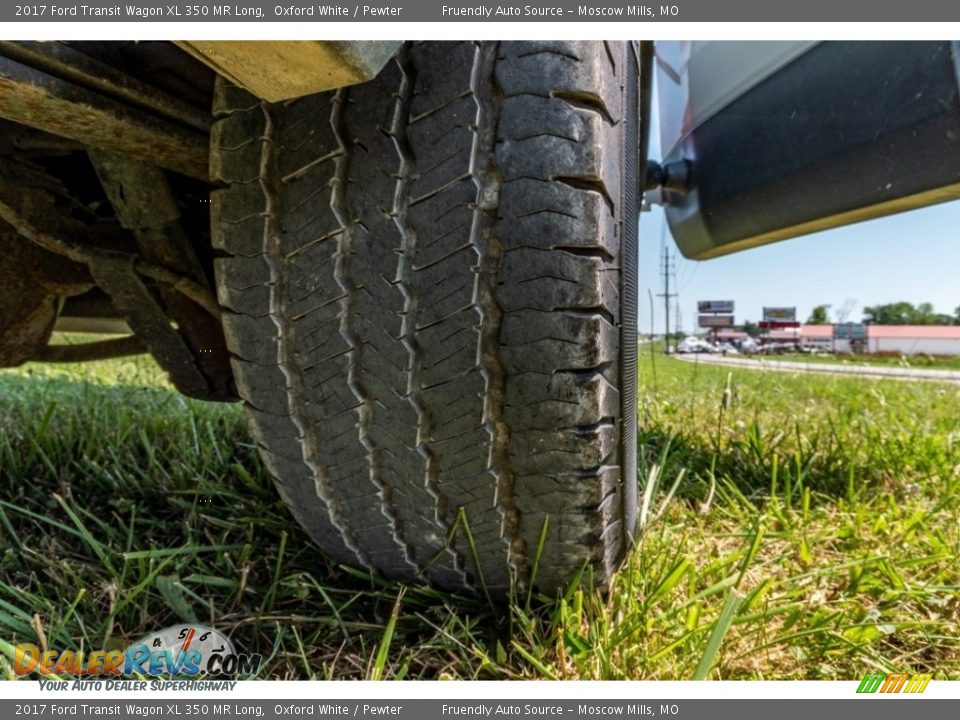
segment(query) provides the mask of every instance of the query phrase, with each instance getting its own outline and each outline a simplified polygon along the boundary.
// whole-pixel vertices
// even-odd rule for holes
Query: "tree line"
[[[903,301],[864,307],[862,322],[869,325],[960,325],[960,305],[955,308],[953,315],[935,312],[933,305],[929,303],[921,303],[917,305]],[[824,304],[815,307],[807,321],[808,324],[826,324],[830,323],[829,314],[830,304]]]

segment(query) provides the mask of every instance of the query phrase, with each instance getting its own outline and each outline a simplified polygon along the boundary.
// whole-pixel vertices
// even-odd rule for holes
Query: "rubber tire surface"
[[[628,42],[430,42],[406,45],[373,82],[278,104],[266,104],[222,80],[216,91],[212,175],[227,185],[212,196],[219,297],[236,380],[263,458],[296,519],[333,559],[395,579],[502,596],[514,585],[552,593],[588,565],[595,581],[605,582],[624,553],[636,514],[635,439],[637,100],[636,54]]]

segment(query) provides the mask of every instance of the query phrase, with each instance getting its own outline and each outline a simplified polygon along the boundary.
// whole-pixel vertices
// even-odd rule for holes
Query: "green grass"
[[[492,607],[485,599],[452,597],[421,587],[402,588],[329,563],[292,521],[256,456],[239,407],[190,401],[169,390],[152,361],[142,359],[63,367],[30,366],[0,374],[0,637],[0,675],[10,676],[10,643],[41,640],[53,647],[117,647],[171,623],[200,621],[227,630],[242,649],[265,655],[264,678],[298,678],[763,678],[859,679],[866,670],[930,671],[940,678],[960,678],[960,393],[958,386],[737,371],[642,356],[640,370],[640,479],[645,519],[641,540],[606,595],[583,584],[557,599],[519,597],[510,607]]]

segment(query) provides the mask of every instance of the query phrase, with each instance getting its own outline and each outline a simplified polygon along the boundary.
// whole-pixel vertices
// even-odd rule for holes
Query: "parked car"
[[[694,336],[688,336],[677,346],[677,352],[684,353],[716,353],[720,351],[717,346],[709,342]]]

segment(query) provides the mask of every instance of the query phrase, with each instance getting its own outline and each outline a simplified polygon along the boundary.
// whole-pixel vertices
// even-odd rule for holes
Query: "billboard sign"
[[[698,313],[721,313],[730,314],[734,312],[734,301],[698,301]]]
[[[796,307],[763,307],[763,320],[766,322],[796,322]]]
[[[734,326],[734,316],[730,314],[719,314],[715,315],[700,315],[698,318],[698,323],[700,327],[719,328],[726,328]]]
[[[796,328],[800,327],[800,323],[795,321],[762,321],[757,324],[761,329],[774,330],[781,329]]]

